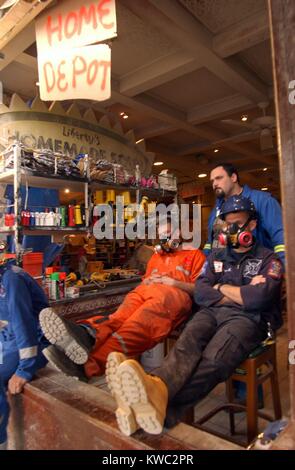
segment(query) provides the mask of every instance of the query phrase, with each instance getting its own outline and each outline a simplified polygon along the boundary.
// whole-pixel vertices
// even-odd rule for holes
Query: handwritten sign
[[[116,19],[115,0],[83,0],[65,0],[57,2],[59,4],[43,13],[36,21],[36,35],[38,52],[38,56],[49,53],[53,49],[80,47],[91,44],[97,43],[116,36],[116,32],[117,28]]]
[[[85,99],[90,99],[100,101],[107,100],[111,94],[111,80],[110,76],[111,62],[111,51],[108,45],[95,45],[66,51],[62,49],[59,53],[49,54],[38,58],[38,64],[40,88],[40,96],[42,100],[47,101],[52,100]]]

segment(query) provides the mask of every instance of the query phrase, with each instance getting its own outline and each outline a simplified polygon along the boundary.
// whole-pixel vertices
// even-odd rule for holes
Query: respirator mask
[[[180,240],[172,239],[171,240],[171,236],[167,236],[169,237],[161,238],[159,242],[159,243],[154,246],[154,249],[155,253],[162,255],[166,253],[168,253],[172,252],[178,248],[180,244]]]
[[[250,247],[253,243],[253,236],[251,231],[245,229],[249,223],[252,218],[253,217],[249,217],[245,224],[241,227],[236,223],[230,224],[227,228],[222,230],[218,237],[219,244],[223,246],[229,246],[233,248],[245,247],[246,248]]]

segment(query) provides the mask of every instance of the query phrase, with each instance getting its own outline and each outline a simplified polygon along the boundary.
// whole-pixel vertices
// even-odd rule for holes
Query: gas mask
[[[226,229],[222,230],[218,237],[219,243],[223,246],[229,246],[233,248],[245,247],[246,248],[250,247],[253,243],[253,236],[250,230],[244,230],[251,220],[250,216],[245,223],[241,228],[237,223],[230,224]]]
[[[171,239],[171,236],[167,237],[160,239],[160,242],[154,246],[154,249],[155,253],[162,255],[166,253],[168,253],[172,252],[178,248],[180,244],[180,240]]]

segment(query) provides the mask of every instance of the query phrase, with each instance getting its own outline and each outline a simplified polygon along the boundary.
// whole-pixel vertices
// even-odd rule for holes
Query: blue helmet
[[[253,202],[248,198],[246,198],[240,195],[233,195],[224,202],[221,207],[221,211],[219,215],[220,218],[225,219],[226,214],[238,212],[248,212],[252,219],[258,218],[257,217],[257,215],[255,207]]]

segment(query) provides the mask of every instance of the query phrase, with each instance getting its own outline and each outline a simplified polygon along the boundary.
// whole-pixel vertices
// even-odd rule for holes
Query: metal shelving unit
[[[89,182],[88,157],[86,162],[85,177],[77,178],[68,178],[57,175],[42,175],[31,170],[22,168],[21,163],[21,148],[17,142],[13,146],[13,168],[2,172],[0,175],[0,184],[13,184],[14,190],[14,209],[15,225],[11,227],[0,227],[0,233],[4,233],[8,235],[14,235],[16,258],[18,259],[21,252],[20,235],[51,235],[58,232],[68,234],[72,234],[84,232],[89,229]],[[21,184],[33,187],[40,187],[56,189],[63,189],[68,186],[74,191],[78,191],[84,184],[85,208],[85,219],[86,225],[82,227],[67,227],[45,226],[21,226],[21,196],[20,192]]]

